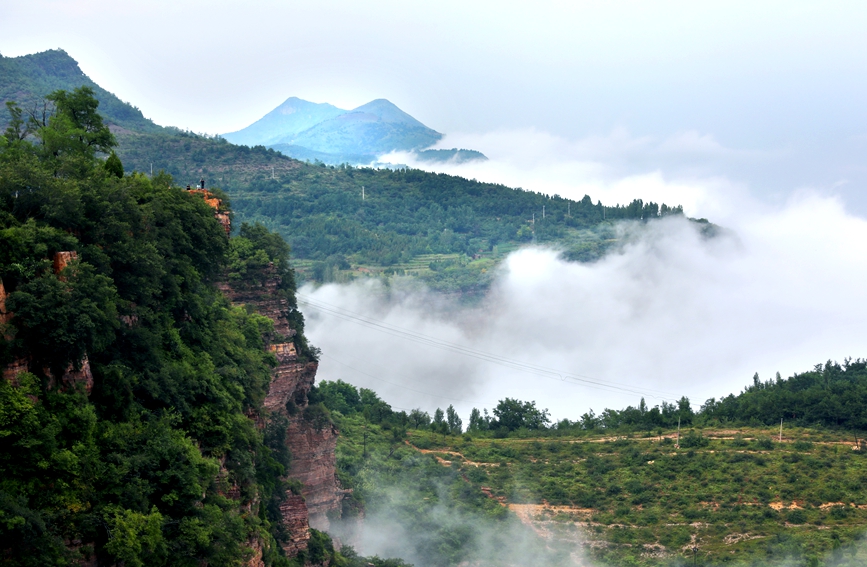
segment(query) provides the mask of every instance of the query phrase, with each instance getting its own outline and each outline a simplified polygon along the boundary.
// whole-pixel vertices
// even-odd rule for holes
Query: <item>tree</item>
[[[114,151],[113,150],[106,160],[104,166],[107,172],[115,177],[122,178],[124,174],[123,164]]]
[[[470,415],[468,427],[468,431],[475,432],[484,431],[489,429],[490,419],[485,419],[477,408],[473,408]]]
[[[455,410],[452,405],[449,405],[446,412],[447,416],[446,418],[449,432],[453,435],[459,435],[463,432],[462,425],[462,421]]]
[[[428,413],[417,408],[412,410],[411,411],[408,417],[409,424],[416,429],[429,426],[431,422],[431,418]]]
[[[76,89],[71,93],[63,90],[55,91],[45,98],[55,104],[56,114],[52,116],[49,125],[59,133],[63,133],[67,138],[67,142],[77,143],[77,150],[92,153],[96,151],[107,153],[116,145],[116,140],[108,127],[104,125],[102,117],[97,111],[99,103],[90,87],[83,86]]]
[[[499,402],[493,412],[497,419],[497,426],[504,427],[510,431],[516,430],[520,428],[535,429],[545,428],[550,421],[548,410],[540,410],[536,408],[535,402],[522,402],[516,399],[506,398]]]
[[[440,424],[444,423],[444,412],[439,408],[437,408],[434,414],[432,424],[438,428]]]

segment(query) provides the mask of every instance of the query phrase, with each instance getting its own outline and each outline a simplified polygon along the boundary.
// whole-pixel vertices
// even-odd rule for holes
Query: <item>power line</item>
[[[297,292],[298,297],[309,306],[340,319],[374,329],[389,335],[443,350],[451,351],[472,358],[500,365],[512,369],[569,383],[568,380],[573,380],[587,387],[598,389],[615,390],[660,399],[666,399],[661,396],[676,398],[674,394],[657,390],[642,391],[628,385],[605,381],[577,373],[566,373],[553,369],[522,362],[487,353],[385,323],[316,299]]]

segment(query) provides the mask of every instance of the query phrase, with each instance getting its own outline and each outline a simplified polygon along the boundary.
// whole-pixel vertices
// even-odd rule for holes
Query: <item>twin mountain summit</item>
[[[452,161],[461,162],[487,158],[478,151],[459,149],[428,149],[442,139],[442,134],[426,126],[386,99],[378,99],[351,110],[344,110],[327,103],[315,103],[292,97],[254,123],[239,131],[222,136],[233,144],[252,146],[261,145],[271,148],[296,159],[313,161],[317,160],[330,164],[342,163],[363,164],[375,162],[378,157],[393,151],[412,152],[419,161]]]

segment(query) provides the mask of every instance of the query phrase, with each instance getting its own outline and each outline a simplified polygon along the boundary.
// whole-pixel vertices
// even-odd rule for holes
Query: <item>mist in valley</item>
[[[432,409],[452,404],[466,417],[472,407],[491,407],[506,396],[535,401],[558,418],[576,419],[585,411],[636,405],[643,396],[650,406],[687,395],[696,407],[707,399],[737,393],[757,372],[765,379],[810,369],[819,362],[861,356],[867,334],[862,286],[867,270],[867,221],[846,211],[838,199],[803,190],[778,208],[746,199],[729,204],[725,190],[712,187],[695,188],[721,213],[720,229],[713,238],[701,234],[701,225],[679,218],[616,225],[623,246],[593,264],[565,262],[556,249],[529,246],[505,258],[486,297],[472,305],[427,291],[410,279],[395,278],[388,284],[373,278],[300,290],[311,341],[323,350],[321,379],[342,380],[375,390],[396,407]]]

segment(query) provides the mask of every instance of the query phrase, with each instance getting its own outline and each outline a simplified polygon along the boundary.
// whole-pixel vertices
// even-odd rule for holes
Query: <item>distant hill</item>
[[[320,123],[336,117],[347,112],[328,103],[314,103],[294,97],[290,97],[282,104],[251,125],[239,131],[222,135],[225,139],[232,143],[250,146],[261,145],[267,146],[280,143]]]
[[[290,143],[321,152],[378,155],[394,151],[407,151],[425,148],[430,146],[442,138],[441,134],[427,127],[385,99],[378,99],[345,113],[320,123],[296,135],[292,135],[282,139],[281,143]]]
[[[429,128],[385,99],[377,99],[350,111],[343,110],[326,103],[318,104],[292,97],[250,126],[237,132],[225,134],[224,138],[235,144],[274,146],[298,146],[298,153],[307,150],[324,154],[364,156],[377,156],[393,151],[408,151],[428,147],[442,138],[441,134]]]
[[[426,126],[386,99],[377,99],[352,110],[343,110],[326,103],[315,103],[292,97],[251,125],[239,131],[225,134],[224,138],[233,143],[251,146],[263,145],[299,160],[316,161],[332,165],[345,163],[366,165],[376,162],[379,157],[394,151],[414,152],[424,162],[449,161],[462,162],[487,158],[479,152],[471,150],[425,150],[442,138],[442,134]]]

